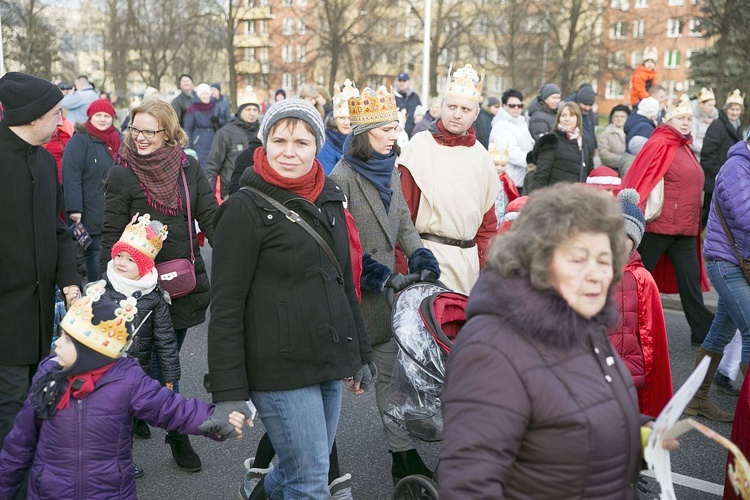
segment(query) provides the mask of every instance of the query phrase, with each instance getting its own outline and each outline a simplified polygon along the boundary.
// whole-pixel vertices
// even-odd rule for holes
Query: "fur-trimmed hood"
[[[505,278],[496,271],[485,267],[471,293],[467,307],[467,320],[479,315],[493,315],[499,317],[516,331],[535,342],[561,349],[569,349],[579,346],[593,335],[606,335],[607,331],[616,325],[619,320],[619,314],[610,294],[602,311],[592,318],[587,320],[572,310],[563,298],[555,289],[537,290],[533,288],[526,273],[520,273],[513,277]]]

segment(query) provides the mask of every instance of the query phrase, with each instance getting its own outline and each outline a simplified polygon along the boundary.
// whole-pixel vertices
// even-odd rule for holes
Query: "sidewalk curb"
[[[682,312],[683,310],[680,299],[678,294],[661,294],[662,308],[666,310]],[[715,314],[717,307],[717,299],[716,292],[713,291],[704,293],[704,304],[711,312]]]

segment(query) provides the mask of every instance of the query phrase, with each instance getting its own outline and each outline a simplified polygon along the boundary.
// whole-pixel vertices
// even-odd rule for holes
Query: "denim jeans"
[[[717,353],[723,353],[724,349],[730,342],[739,328],[742,340],[742,347],[741,362],[747,364],[750,359],[750,284],[745,280],[742,268],[732,263],[721,260],[707,262],[707,270],[712,284],[719,295],[716,314],[707,336],[702,345],[704,349]]]
[[[155,346],[152,350],[150,373],[150,377],[160,382],[163,387],[165,383],[163,376],[156,350]],[[175,329],[175,334],[177,341],[177,350],[179,355],[179,353],[186,337],[187,328],[182,329]],[[174,385],[173,389],[175,393],[179,393],[179,380]]]
[[[265,491],[272,500],[289,499],[307,499],[316,500],[328,498],[328,479],[329,457],[336,433],[340,414],[342,395],[342,380],[333,380],[302,388],[285,391],[251,391],[250,396],[257,409],[278,456],[278,465],[264,478]]]

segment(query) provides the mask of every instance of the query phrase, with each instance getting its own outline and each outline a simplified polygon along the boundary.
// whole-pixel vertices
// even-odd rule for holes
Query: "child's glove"
[[[205,421],[198,426],[200,430],[207,433],[220,435],[225,438],[229,437],[235,434],[241,435],[241,430],[244,423],[251,427],[253,426],[252,421],[255,415],[254,407],[250,407],[247,402],[241,401],[227,401],[216,404],[213,414]],[[238,429],[239,433],[234,432]]]

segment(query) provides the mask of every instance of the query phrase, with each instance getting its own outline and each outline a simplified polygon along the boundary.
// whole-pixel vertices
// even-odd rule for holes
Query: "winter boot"
[[[247,499],[248,500],[271,500],[265,491],[264,484],[265,476],[263,476],[252,491]],[[241,495],[240,498],[244,498]],[[242,493],[242,490],[239,492]]]
[[[713,384],[717,387],[719,391],[725,394],[736,397],[739,395],[739,389],[732,384],[732,380],[728,377],[723,374],[719,371],[717,371],[713,379]]]
[[[719,409],[709,397],[709,391],[713,378],[716,373],[722,357],[722,353],[714,353],[707,350],[701,346],[698,350],[695,362],[696,367],[706,355],[710,357],[710,364],[705,377],[694,397],[688,404],[684,411],[685,414],[691,416],[701,416],[719,422],[732,422],[734,415]]]
[[[201,470],[202,465],[199,457],[192,447],[190,443],[187,435],[181,434],[175,431],[171,431],[166,435],[165,442],[170,445],[173,458],[178,466],[182,469],[188,472],[197,472]]]
[[[353,500],[351,479],[351,475],[347,473],[331,482],[328,488],[329,490],[329,500]]]
[[[242,500],[249,500],[255,489],[261,481],[273,468],[273,464],[269,464],[269,468],[253,468],[255,457],[252,457],[245,460],[244,465],[246,470],[246,474],[240,489],[239,495]]]
[[[403,478],[410,475],[419,474],[432,479],[433,473],[424,463],[421,458],[416,449],[410,449],[410,450],[398,452],[390,452],[392,455],[392,476],[394,485],[398,483]]]

